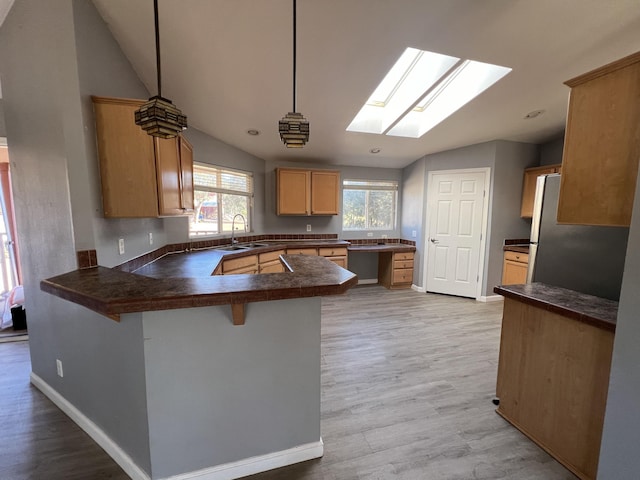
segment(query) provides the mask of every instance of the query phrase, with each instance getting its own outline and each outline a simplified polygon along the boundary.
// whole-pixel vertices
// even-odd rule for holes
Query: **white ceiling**
[[[159,0],[162,61],[163,96],[171,99],[188,117],[190,125],[225,142],[264,159],[313,161],[317,163],[401,168],[426,154],[496,139],[537,143],[552,139],[563,131],[569,90],[562,82],[589,70],[640,50],[640,0],[298,0],[298,110],[311,122],[310,142],[302,149],[288,149],[279,141],[278,120],[292,109],[292,0]],[[344,130],[402,51],[409,46],[513,68],[513,72],[421,138],[414,139],[348,132]],[[156,90],[152,0],[93,0],[136,72],[153,95]],[[529,111],[543,109],[547,112],[534,120],[522,119]],[[262,134],[252,138],[245,131],[257,128]],[[376,156],[368,152],[373,146],[382,149]]]

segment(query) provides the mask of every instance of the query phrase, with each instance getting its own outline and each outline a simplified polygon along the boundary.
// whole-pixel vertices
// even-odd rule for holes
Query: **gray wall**
[[[638,316],[640,309],[640,248],[640,174],[637,184],[631,225],[618,313],[608,397],[598,472],[598,479],[603,480],[612,480],[637,478],[640,467],[640,457],[637,452],[640,441],[640,370],[638,366],[640,362],[640,322]]]
[[[0,98],[0,137],[6,137],[6,126],[4,116],[4,104],[2,98]]]
[[[23,254],[24,287],[29,326],[32,370],[98,425],[144,469],[149,469],[143,366],[143,358],[129,353],[131,344],[142,341],[139,324],[120,325],[85,309],[43,293],[38,288],[41,279],[74,269],[76,244],[89,248],[95,241],[92,226],[95,214],[79,204],[91,202],[93,208],[95,198],[85,198],[80,182],[89,182],[87,162],[91,162],[85,151],[83,104],[81,100],[76,44],[90,40],[76,37],[75,23],[80,17],[91,24],[91,36],[111,41],[102,22],[95,22],[91,3],[78,1],[41,2],[37,0],[26,0],[15,3],[0,31],[0,65],[3,82],[4,103],[19,240]],[[55,359],[63,360],[65,378],[56,377]],[[77,218],[72,207],[78,207]]]
[[[562,164],[562,158],[564,142],[564,134],[563,134],[557,138],[551,140],[540,145],[540,165],[547,165]]]
[[[320,352],[321,298],[311,298],[251,303],[247,304],[244,327],[232,325],[229,305],[212,307],[144,313],[145,357],[153,478],[163,478],[208,467],[284,450],[320,440],[320,372],[321,363]]]
[[[493,295],[492,288],[500,283],[503,257],[502,246],[505,238],[528,238],[530,225],[519,217],[523,172],[526,167],[536,165],[538,160],[538,149],[536,145],[502,141],[494,141],[425,156],[404,169],[403,214],[403,222],[402,232],[404,239],[416,229],[418,235],[414,282],[417,286],[424,287],[423,282],[426,254],[424,250],[426,230],[426,204],[428,193],[428,176],[430,171],[450,170],[487,167],[491,168],[489,195],[489,211],[487,241],[484,256],[485,267],[482,283],[482,295],[488,296]]]

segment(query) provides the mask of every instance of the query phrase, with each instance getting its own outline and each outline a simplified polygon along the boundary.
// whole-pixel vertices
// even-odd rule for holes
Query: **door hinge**
[[[486,190],[483,190],[483,198],[486,197]]]
[[[482,237],[482,232],[480,235],[480,240],[482,240],[483,236]]]

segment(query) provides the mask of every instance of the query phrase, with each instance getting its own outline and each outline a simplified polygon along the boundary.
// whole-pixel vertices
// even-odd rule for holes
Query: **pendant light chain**
[[[289,113],[279,121],[279,131],[282,142],[289,148],[301,148],[309,141],[309,122],[305,119],[301,113],[296,112],[297,88],[297,28],[297,0],[293,0],[293,94],[293,111]]]
[[[297,35],[296,21],[297,15],[297,0],[293,0],[293,112],[296,112],[296,94],[297,82],[296,77],[297,61],[297,49],[296,45]]]
[[[157,95],[162,98],[161,64],[160,42],[159,33],[159,23],[158,4],[158,0],[154,0],[154,13],[155,35],[156,60],[157,80]]]

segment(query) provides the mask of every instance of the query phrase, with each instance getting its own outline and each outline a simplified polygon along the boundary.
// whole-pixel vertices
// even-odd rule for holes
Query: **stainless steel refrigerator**
[[[556,220],[560,185],[560,174],[555,174],[538,177],[532,222],[531,237],[527,283],[540,282],[617,301],[619,298],[629,229],[625,227],[616,227],[565,225],[558,224]]]

